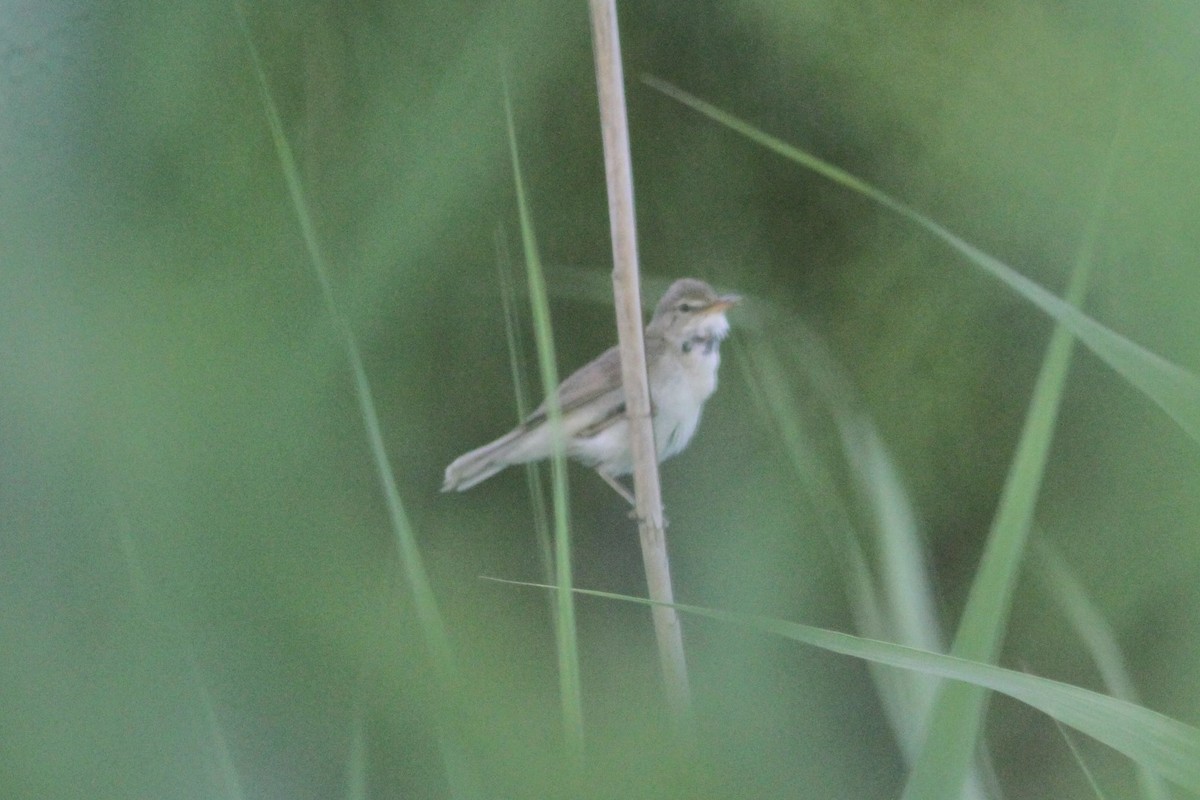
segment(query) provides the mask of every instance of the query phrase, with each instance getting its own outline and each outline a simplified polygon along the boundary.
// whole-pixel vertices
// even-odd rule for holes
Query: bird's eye
[[[680,312],[689,313],[696,309],[689,303],[685,302],[680,304],[679,308]]]

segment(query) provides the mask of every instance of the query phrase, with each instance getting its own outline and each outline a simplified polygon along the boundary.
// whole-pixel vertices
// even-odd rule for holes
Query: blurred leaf
[[[556,582],[558,586],[555,620],[563,723],[570,752],[577,758],[582,758],[584,743],[581,685],[574,600],[570,592],[572,577],[566,454],[562,422],[562,411],[556,389],[559,384],[548,296],[531,215],[523,181],[511,101],[506,88],[505,97],[505,113],[513,176],[518,205],[539,364],[545,398],[547,422],[552,432],[551,481],[554,522],[554,549]]]
[[[1141,702],[1112,627],[1089,597],[1087,592],[1061,555],[1045,539],[1039,539],[1035,551],[1039,557],[1037,561],[1043,580],[1096,665],[1108,690],[1116,697],[1135,703]],[[1154,800],[1170,800],[1170,795],[1158,775],[1139,765],[1138,777],[1144,797]]]
[[[1064,324],[1055,327],[1035,385],[1015,455],[1011,463],[982,558],[951,651],[955,656],[992,663],[998,658],[1042,482],[1060,408],[1075,337]],[[929,736],[909,779],[904,796],[914,798],[956,798],[966,782],[978,744],[988,694],[968,685],[942,686],[931,713]],[[1066,299],[1074,306],[1082,303],[1090,276],[1096,231],[1104,209],[1110,180],[1104,180],[1091,225],[1072,273]]]
[[[1033,707],[1055,719],[1090,736],[1188,790],[1200,793],[1200,730],[1136,704],[1065,683],[996,666],[778,619],[683,604],[672,604],[679,611],[783,637],[840,654],[942,677],[1003,693]],[[579,594],[652,606],[656,604],[647,599],[600,591],[575,588]],[[548,589],[554,586],[488,578],[502,583]]]
[[[225,800],[244,800],[247,796],[243,790],[239,773],[237,769],[227,740],[215,709],[211,693],[201,680],[199,672],[195,671],[194,676],[204,716],[208,724],[214,750],[216,781],[223,791]]]
[[[642,79],[652,87],[773,151],[866,197],[910,220],[968,257],[970,262],[1007,285],[1064,326],[1101,359],[1168,414],[1193,439],[1200,442],[1200,377],[1165,359],[1101,324],[997,259],[965,241],[931,219],[838,167],[766,133],[660,79],[647,76]]]
[[[453,703],[462,680],[412,526],[402,500],[389,459],[376,406],[356,338],[336,299],[328,267],[305,196],[299,170],[288,141],[248,24],[244,4],[237,0],[238,16],[277,154],[297,219],[302,229],[309,258],[322,292],[325,308],[342,340],[346,358],[353,372],[356,397],[399,551],[401,564],[416,607],[429,658],[438,677],[443,701]],[[481,797],[475,767],[465,753],[460,734],[449,721],[455,717],[448,714],[440,722],[437,736],[452,795],[457,798]]]
[[[932,587],[924,567],[924,555],[905,495],[869,418],[856,412],[847,384],[829,374],[815,375],[827,392],[837,396],[827,402],[842,437],[842,443],[877,523],[874,533],[881,549],[878,571],[885,577],[877,579],[833,474],[804,428],[805,411],[787,383],[789,376],[815,370],[811,348],[803,358],[794,348],[786,362],[775,353],[770,340],[760,336],[747,343],[733,342],[743,356],[755,401],[777,430],[799,485],[814,507],[818,524],[841,557],[843,576],[857,629],[868,636],[896,640],[911,646],[933,649],[941,647],[937,620],[932,611]],[[872,665],[871,673],[900,748],[908,760],[915,758],[923,741],[936,683],[927,676]],[[827,371],[835,369],[831,359],[823,365]]]

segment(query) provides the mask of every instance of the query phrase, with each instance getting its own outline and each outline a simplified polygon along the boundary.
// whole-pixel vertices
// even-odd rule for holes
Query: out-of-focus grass
[[[579,761],[583,757],[584,731],[574,599],[571,593],[573,586],[565,439],[562,433],[562,408],[555,390],[559,383],[556,355],[545,280],[532,218],[525,191],[511,101],[505,90],[505,113],[526,266],[540,376],[546,405],[547,424],[555,431],[550,459],[552,500],[554,527],[554,564],[557,589],[555,611],[560,693],[563,715],[563,728],[571,757]]]
[[[468,754],[456,713],[461,683],[460,673],[428,574],[384,444],[377,405],[363,362],[360,346],[337,299],[331,280],[331,272],[314,223],[297,162],[289,143],[251,31],[242,0],[235,0],[246,46],[258,84],[264,112],[304,243],[322,294],[324,309],[341,341],[354,383],[354,392],[398,548],[399,568],[414,602],[430,665],[437,679],[439,720],[435,724],[446,776],[452,796],[463,799],[481,797],[478,771]],[[362,730],[356,727],[347,774],[361,772],[355,763]],[[215,715],[210,712],[216,735],[220,734]],[[223,773],[234,768],[222,758]],[[349,789],[362,781],[352,780]]]
[[[526,377],[527,369],[523,355],[525,351],[522,321],[523,317],[518,310],[523,304],[518,300],[505,232],[502,227],[497,229],[496,246],[498,283],[504,310],[505,331],[509,352],[517,423],[526,418],[535,406],[530,400]],[[531,521],[539,548],[547,581],[553,582],[555,569],[549,518],[545,491],[539,473],[539,464],[532,463],[525,466],[531,509]]]
[[[1134,703],[1032,675],[950,655],[929,652],[785,621],[687,605],[676,605],[681,611],[743,626],[851,656],[947,678],[966,684],[1002,692],[1029,704],[1113,747],[1143,766],[1194,792],[1200,788],[1200,729],[1170,719]],[[575,590],[607,599],[653,605],[651,600],[602,592]]]
[[[658,79],[646,78],[650,85],[768,148],[896,212],[955,247],[977,265],[1002,280],[1059,321],[1035,386],[1028,416],[1000,500],[997,515],[952,648],[955,656],[991,663],[996,657],[1004,634],[1010,606],[1040,490],[1065,383],[1074,336],[1078,336],[1119,373],[1167,411],[1194,439],[1200,432],[1200,379],[1074,310],[1083,297],[1113,177],[1114,151],[1105,162],[1103,186],[1072,274],[1065,304],[996,259],[947,231],[942,226],[845,171],[785,143]],[[958,798],[967,783],[971,760],[980,746],[979,736],[987,695],[974,686],[960,684],[942,688],[934,702],[928,737],[906,786],[905,798]],[[785,438],[793,451],[804,449],[785,421]],[[859,605],[870,606],[878,602],[862,591]],[[784,419],[798,416],[793,412],[778,414]],[[779,375],[778,365],[766,371]],[[852,573],[862,575],[861,565]]]
[[[32,5],[0,33],[0,454],[1,795],[17,798],[206,798],[234,793],[214,770],[213,730],[220,731],[242,794],[255,797],[453,796],[438,731],[452,725],[488,793],[517,797],[898,797],[928,680],[695,618],[684,621],[697,705],[697,752],[673,752],[644,608],[580,597],[576,615],[587,757],[580,772],[564,759],[553,620],[540,594],[478,581],[479,574],[538,580],[543,572],[524,479],[504,472],[462,496],[436,492],[446,462],[511,427],[514,414],[493,231],[518,224],[495,54],[508,51],[527,205],[537,220],[560,367],[573,369],[613,343],[603,183],[585,8],[575,3],[435,4],[246,7],[335,290],[377,404],[380,437],[463,678],[450,706],[427,658],[418,605],[396,567],[396,542],[341,337],[322,302],[230,3],[166,5],[126,15],[120,6]],[[1190,5],[1074,7],[1013,2],[954,8],[746,2],[623,8],[628,74],[653,73],[879,187],[1044,288],[1016,294],[923,230],[635,83],[628,86],[647,298],[681,275],[697,275],[782,311],[757,328],[752,307],[736,310],[720,384],[691,448],[662,469],[677,596],[693,604],[934,645],[958,623],[1053,324],[1068,321],[1128,371],[1145,358],[1109,333],[1196,372],[1196,103]],[[1119,374],[1081,347],[1068,381],[1034,516],[1113,633],[1142,706],[1190,724],[1198,718],[1196,443]],[[1045,718],[997,696],[985,729],[1006,797],[1093,797],[1062,739]],[[574,583],[637,596],[644,591],[633,528],[608,488],[581,473],[572,486]],[[1086,688],[1102,685],[1091,655],[1022,583],[999,662]],[[1095,179],[1124,86],[1132,86],[1128,135],[1115,173],[1113,210],[1100,231],[1087,319],[1053,303],[1092,209]],[[1138,781],[1126,757],[1076,738],[1106,796],[1131,796]]]
[[[648,84],[709,116],[759,144],[860,194],[897,213],[965,255],[970,263],[1002,281],[1064,326],[1064,335],[1069,331],[1133,385],[1161,407],[1192,437],[1200,440],[1200,378],[1097,322],[1081,312],[1070,302],[1056,297],[1009,266],[949,231],[942,225],[841,169],[785,143],[658,79],[646,78]],[[1088,240],[1084,246],[1090,253],[1095,244]],[[1088,239],[1096,235],[1095,230],[1089,230]],[[1103,195],[1108,195],[1107,180]]]
[[[1057,602],[1104,679],[1105,690],[1113,696],[1134,703],[1142,703],[1128,670],[1128,659],[1123,655],[1112,628],[1060,555],[1046,541],[1039,541],[1036,550],[1042,581]],[[1150,800],[1166,800],[1172,796],[1161,776],[1155,771],[1139,765],[1138,778],[1142,796]]]

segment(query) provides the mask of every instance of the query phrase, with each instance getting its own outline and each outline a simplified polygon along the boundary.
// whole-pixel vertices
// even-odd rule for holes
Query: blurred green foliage
[[[684,759],[671,749],[645,610],[581,598],[578,609],[589,761],[582,775],[564,776],[551,621],[545,596],[479,581],[477,576],[542,577],[522,476],[512,470],[459,497],[436,491],[449,459],[505,431],[516,420],[495,264],[497,228],[518,241],[499,76],[509,74],[528,190],[551,287],[560,369],[569,371],[613,342],[603,173],[586,4],[549,2],[251,3],[248,15],[333,268],[337,298],[362,346],[392,461],[466,677],[455,711],[447,711],[426,661],[341,348],[325,312],[279,169],[232,2],[16,1],[0,14],[0,691],[0,794],[14,798],[345,797],[355,728],[364,729],[370,797],[446,797],[445,719],[452,717],[491,797],[869,797],[898,795],[906,771],[862,664],[700,621],[686,621],[702,758]],[[970,583],[1052,325],[1044,316],[914,227],[698,116],[637,82],[643,72],[664,78],[873,182],[1059,293],[1095,202],[1109,144],[1118,136],[1116,177],[1086,308],[1095,318],[1193,372],[1200,370],[1196,130],[1200,121],[1193,4],[915,3],[698,2],[621,6],[646,299],[670,278],[692,274],[796,313],[852,382],[895,457],[929,542],[936,596],[951,630]],[[1145,704],[1188,723],[1199,720],[1200,450],[1172,422],[1089,354],[1074,362],[1037,514],[1038,533],[1059,547],[1118,636]],[[747,365],[732,347],[695,444],[663,470],[676,594],[682,600],[852,630],[842,565],[770,424],[756,409]],[[1008,797],[1089,797],[1087,783],[1050,721],[998,699],[988,720],[992,752]],[[607,486],[572,468],[576,582],[632,595],[645,592],[634,528]],[[1035,580],[1019,588],[1004,663],[1095,688],[1097,671]],[[852,484],[811,382],[798,380],[815,459]],[[1132,791],[1131,767],[1087,741],[1082,750],[1114,797]]]

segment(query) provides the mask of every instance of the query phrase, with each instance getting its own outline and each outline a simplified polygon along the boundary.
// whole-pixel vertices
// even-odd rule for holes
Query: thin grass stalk
[[[505,321],[506,343],[508,347],[518,422],[524,420],[531,411],[528,387],[525,377],[524,344],[521,335],[522,329],[506,236],[503,227],[498,226],[495,237],[498,277]],[[531,462],[524,466],[527,484],[531,502],[532,520],[546,582],[554,582],[555,567],[547,501],[537,462]]]
[[[1034,388],[1026,418],[979,565],[951,650],[954,656],[991,663],[998,658],[1038,499],[1076,338],[1068,326],[1060,322],[1056,325]],[[930,732],[921,756],[912,770],[903,797],[907,800],[953,798],[960,793],[975,754],[987,708],[988,692],[962,683],[942,686],[930,717]],[[1088,226],[1083,234],[1064,301],[1075,308],[1083,303],[1094,260],[1094,253],[1112,182],[1118,136],[1114,136]]]
[[[243,1],[234,0],[235,10],[251,62],[280,166],[328,316],[341,342],[354,379],[355,392],[392,528],[396,536],[400,563],[410,590],[419,625],[446,712],[438,724],[437,736],[451,794],[454,798],[473,798],[482,795],[474,769],[467,756],[460,731],[446,722],[459,719],[452,706],[462,684],[445,626],[388,458],[373,395],[355,336],[335,297],[329,267],[319,240],[294,155],[288,141],[252,34]]]
[[[764,132],[702,100],[660,79],[645,75],[644,82],[702,114],[794,162],[860,194],[914,223],[966,257],[968,262],[1000,281],[1068,329],[1088,348],[1132,386],[1157,405],[1195,441],[1200,442],[1200,377],[1101,324],[1076,307],[1053,294],[1001,261],[967,242],[930,218],[842,169]]]
[[[392,525],[397,538],[402,563],[412,591],[415,608],[434,664],[446,686],[453,684],[456,671],[448,639],[411,525],[406,512],[387,456],[377,412],[356,339],[335,298],[326,260],[318,238],[295,160],[285,134],[258,52],[251,35],[243,4],[239,0],[236,4],[246,44],[251,57],[264,109],[293,207],[324,300],[326,312],[341,340],[355,380],[356,395]]]
[[[751,299],[745,309],[757,335],[737,338],[732,343],[756,408],[777,433],[810,505],[814,523],[824,531],[840,561],[856,631],[861,635],[937,652],[945,650],[932,598],[933,592],[915,522],[885,448],[850,384],[816,338],[795,315],[759,299]],[[876,555],[869,560],[853,519],[835,479],[801,422],[808,413],[787,377],[807,374],[836,427],[862,499],[875,514]],[[870,673],[906,763],[914,764],[921,750],[938,681],[930,675],[869,664]],[[986,797],[983,772],[972,772],[962,800]]]
[[[743,368],[756,406],[779,434],[780,441],[808,501],[816,526],[822,530],[839,559],[856,628],[861,635],[929,649],[940,649],[936,633],[919,637],[899,625],[896,606],[903,600],[890,595],[888,586],[879,581],[856,534],[855,527],[833,475],[815,454],[814,446],[799,421],[804,416],[784,377],[804,367],[790,357],[786,366],[766,339],[758,338],[746,344],[739,340],[733,343],[743,357],[736,360]],[[925,724],[933,694],[933,679],[921,674],[869,664],[869,669],[896,740],[907,761],[915,760],[925,733]]]
[[[504,93],[506,122],[527,272],[539,369],[545,392],[548,424],[552,430],[551,477],[555,540],[555,583],[558,587],[555,620],[560,683],[560,697],[568,751],[576,761],[582,760],[584,741],[581,684],[574,605],[566,463],[565,436],[563,432],[561,407],[556,389],[559,383],[547,291],[531,215],[524,187],[510,96],[506,84]]]
[[[637,518],[650,599],[662,603],[674,602],[665,537],[657,454],[655,449],[643,332],[631,159],[616,8],[614,0],[589,0],[605,162],[614,263],[613,285],[626,412],[629,421]],[[654,605],[652,612],[668,703],[682,729],[691,705],[688,674],[678,613],[669,605]]]
[[[347,762],[345,800],[370,800],[369,783],[369,750],[368,746],[365,714],[360,707],[353,717],[349,756]]]
[[[1000,501],[951,651],[956,656],[992,664],[998,657],[1040,490],[1065,383],[1074,338],[1066,326],[1056,326],[1034,390],[1025,423],[1001,496]],[[958,796],[975,753],[987,703],[987,692],[966,684],[949,684],[941,688],[930,721],[930,731],[922,755],[914,767],[903,797],[907,800],[922,798],[952,798]],[[1077,301],[1082,297],[1087,269],[1077,269],[1067,296]]]
[[[1093,771],[1087,763],[1082,752],[1074,740],[1069,730],[1059,720],[1052,720],[1084,776],[1095,797],[1099,800],[1107,800]]]
[[[1135,703],[1141,702],[1112,627],[1091,599],[1079,579],[1057,549],[1043,538],[1034,542],[1040,576],[1072,628],[1082,641],[1098,670],[1106,688],[1113,696]],[[1158,775],[1138,764],[1137,774],[1142,797],[1148,800],[1170,800],[1171,794]]]
[[[830,652],[964,682],[1008,695],[1107,745],[1190,792],[1200,794],[1200,729],[1139,705],[1077,686],[998,666],[769,617],[683,604],[674,604],[678,611],[815,646]],[[644,605],[655,605],[650,599],[594,590],[574,589],[578,594]],[[549,589],[558,587],[491,578],[499,583]]]
[[[801,489],[796,498],[809,506],[796,516],[821,530],[839,561],[856,630],[862,635],[882,639],[896,639],[888,627],[887,614],[866,555],[854,532],[849,512],[830,472],[818,459],[810,437],[806,435],[800,422],[802,414],[784,376],[789,374],[767,341],[760,338],[747,343],[738,338],[732,344],[741,357],[735,360],[741,367],[755,408],[776,433]],[[906,684],[910,673],[869,665],[872,678],[900,748],[906,755],[918,746],[910,727],[913,720],[924,718],[925,709],[909,707],[906,702],[912,695]]]
[[[193,681],[200,697],[201,705],[212,740],[213,748],[215,779],[221,787],[222,795],[227,800],[245,800],[248,796],[242,786],[240,776],[233,758],[232,752],[220,722],[212,696],[202,679],[197,665],[193,661],[192,665]]]
[[[227,800],[244,800],[248,797],[242,786],[241,779],[211,694],[204,680],[190,640],[179,622],[156,595],[140,558],[128,518],[120,512],[117,543],[130,580],[130,587],[136,602],[177,641],[187,666],[188,689],[194,690],[211,741],[213,781],[219,788],[218,796]]]

